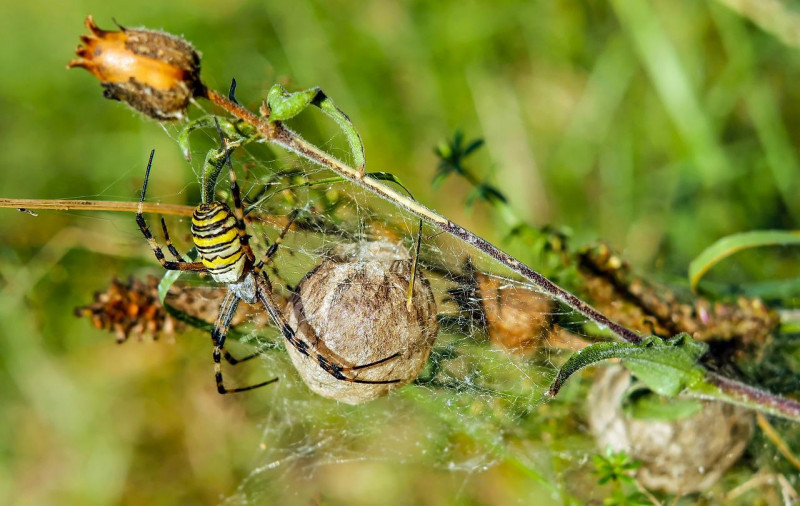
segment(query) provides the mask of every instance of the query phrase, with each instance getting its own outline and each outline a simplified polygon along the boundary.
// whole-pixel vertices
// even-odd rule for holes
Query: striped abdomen
[[[215,281],[222,283],[233,283],[239,281],[243,273],[247,257],[244,252],[239,236],[235,218],[229,207],[223,202],[213,202],[208,204],[200,204],[193,213],[191,230],[193,240],[202,262],[212,276]]]

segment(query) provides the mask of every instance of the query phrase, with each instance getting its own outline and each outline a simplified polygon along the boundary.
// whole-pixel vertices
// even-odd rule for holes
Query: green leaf
[[[673,396],[703,380],[706,371],[697,362],[707,350],[707,345],[692,339],[689,335],[684,333],[666,340],[656,337],[649,337],[640,344],[611,342],[604,342],[591,345],[572,355],[562,367],[547,394],[552,397],[556,395],[565,381],[573,374],[582,368],[607,359],[618,358],[632,373],[652,390],[662,395]]]
[[[464,150],[462,155],[465,157],[469,155],[479,148],[484,145],[484,139],[479,138],[470,142]]]
[[[184,271],[176,270],[169,270],[171,271],[166,271],[158,285],[158,292],[159,300],[163,303],[171,287]]]
[[[213,330],[215,326],[214,322],[209,322],[201,318],[189,314],[167,303],[163,303],[163,307],[167,313],[178,320],[198,329],[210,334]],[[243,341],[247,334],[242,332],[237,326],[229,326],[227,337],[230,340]],[[258,346],[263,351],[270,349],[276,349],[280,346],[279,342],[264,346]],[[172,272],[181,272],[179,271],[169,271]]]
[[[700,411],[703,405],[699,400],[687,398],[667,398],[659,395],[642,385],[631,387],[622,402],[622,408],[624,413],[633,418],[644,420],[654,420],[673,421],[689,417]]]
[[[766,230],[768,231],[753,231],[736,234],[721,238],[698,255],[689,265],[689,279],[692,290],[696,291],[699,280],[715,265],[725,258],[745,249],[767,246],[777,246],[800,245],[800,231]]]

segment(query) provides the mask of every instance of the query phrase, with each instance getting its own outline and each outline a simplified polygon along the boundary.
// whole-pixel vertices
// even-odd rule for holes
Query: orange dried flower
[[[121,27],[120,31],[108,31],[98,28],[90,14],[84,23],[92,34],[81,36],[82,44],[75,50],[78,57],[69,62],[68,68],[77,67],[85,68],[101,81],[105,97],[125,102],[136,110],[158,120],[173,120],[182,118],[192,97],[204,94],[205,88],[200,80],[200,56],[190,43],[176,36],[162,32],[142,29],[128,29]]]

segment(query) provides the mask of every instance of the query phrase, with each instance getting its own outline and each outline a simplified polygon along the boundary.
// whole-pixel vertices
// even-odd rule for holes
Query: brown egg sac
[[[205,89],[200,80],[200,56],[191,44],[180,38],[163,32],[141,29],[122,28],[118,31],[107,31],[98,28],[90,15],[85,23],[91,34],[80,36],[84,45],[78,47],[76,51],[78,57],[69,62],[68,68],[81,67],[86,69],[102,82],[105,98],[123,101],[136,110],[158,120],[174,120],[182,118],[192,98],[201,95]]]
[[[552,299],[542,294],[523,287],[515,286],[505,279],[491,276],[476,272],[475,280],[483,311],[487,331],[491,341],[505,348],[518,352],[534,351],[540,344],[543,338],[550,329],[551,324],[550,319],[554,306]]]
[[[588,413],[590,425],[599,449],[604,450],[609,447],[614,451],[625,451],[634,459],[643,463],[637,471],[637,478],[646,488],[679,495],[706,491],[736,462],[745,450],[753,430],[753,415],[746,409],[722,402],[704,401],[700,410],[692,415],[676,420],[648,420],[632,418],[623,412],[621,402],[631,383],[631,374],[621,366],[612,366],[602,371],[592,386],[588,398]]]
[[[301,281],[286,307],[288,320],[299,336],[318,351],[334,357],[348,367],[372,363],[399,353],[397,357],[375,366],[351,372],[358,379],[374,381],[400,380],[390,384],[361,384],[338,380],[322,369],[314,358],[302,355],[291,345],[286,346],[293,363],[309,388],[320,395],[351,404],[363,403],[385,395],[415,379],[425,364],[438,331],[436,304],[429,283],[417,272],[411,306],[407,307],[407,293],[411,276],[411,261],[404,249],[387,242],[372,242],[348,246],[333,253]]]

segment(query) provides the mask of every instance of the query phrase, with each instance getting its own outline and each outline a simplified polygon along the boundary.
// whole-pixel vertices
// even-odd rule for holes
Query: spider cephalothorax
[[[241,359],[234,359],[224,348],[227,332],[240,300],[252,304],[261,303],[283,335],[297,352],[314,360],[323,371],[340,381],[365,384],[396,384],[399,379],[383,380],[367,380],[357,378],[361,372],[398,357],[399,352],[367,364],[350,365],[324,349],[319,349],[295,333],[274,301],[270,281],[262,268],[277,251],[277,247],[291,226],[294,214],[290,216],[287,224],[268,250],[263,260],[256,262],[245,228],[243,208],[234,170],[230,164],[231,193],[234,204],[232,210],[227,204],[217,201],[200,204],[194,211],[192,221],[192,238],[201,259],[197,262],[188,262],[171,243],[165,221],[161,220],[166,246],[175,260],[167,261],[160,246],[151,233],[141,213],[154,154],[153,150],[148,163],[136,220],[142,233],[148,241],[156,257],[165,269],[202,272],[209,273],[215,281],[227,285],[228,292],[222,303],[212,334],[214,346],[213,355],[217,388],[221,394],[249,390],[274,382],[277,378],[251,386],[229,389],[224,386],[221,371],[221,357],[233,364],[252,358],[259,354],[254,354]]]

